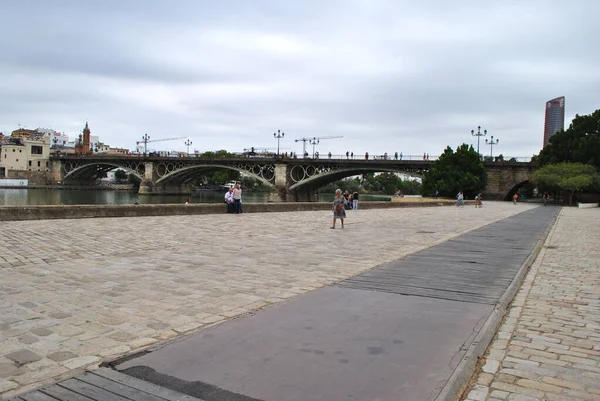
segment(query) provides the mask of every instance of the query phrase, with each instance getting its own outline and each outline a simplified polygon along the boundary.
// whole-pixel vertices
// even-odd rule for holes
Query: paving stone
[[[0,394],[7,392],[7,391],[15,389],[19,387],[19,386],[20,385],[13,381],[4,381],[0,380]]]
[[[28,333],[19,338],[19,342],[20,342],[23,344],[32,344],[37,342],[40,340],[35,335]]]
[[[70,351],[57,351],[47,355],[47,358],[51,360],[56,362],[60,362],[68,360],[74,358],[78,358],[76,357],[80,356]]]
[[[0,379],[7,378],[13,376],[19,375],[23,372],[18,366],[13,363],[0,363]]]
[[[94,356],[83,356],[79,357],[60,362],[60,364],[66,368],[71,370],[86,366],[98,364],[101,362],[101,358]]]
[[[32,333],[38,336],[44,337],[53,334],[53,331],[43,327],[39,327],[39,328],[32,329],[31,332]]]
[[[35,353],[29,350],[25,349],[21,349],[21,350],[5,355],[5,357],[14,361],[19,365],[24,365],[31,362],[35,362],[41,359],[41,357]]]

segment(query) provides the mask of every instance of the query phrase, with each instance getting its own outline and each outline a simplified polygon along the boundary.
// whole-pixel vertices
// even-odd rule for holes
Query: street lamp
[[[147,144],[150,138],[150,137],[147,133],[142,136],[142,140],[144,141],[144,157],[146,156],[147,152]]]
[[[479,156],[479,152],[480,146],[479,148],[480,141],[480,137],[482,136],[486,136],[487,134],[487,130],[484,130],[482,134],[481,131],[481,126],[476,127],[478,128],[477,132],[476,134],[474,130],[471,130],[471,135],[473,136],[477,136],[477,152]],[[486,142],[487,144],[487,139]]]
[[[189,149],[192,144],[192,141],[188,139],[188,140],[183,143],[187,146],[187,154],[189,157]]]
[[[491,139],[488,143],[488,141],[486,138],[485,143],[490,145],[491,150],[490,151],[490,157],[493,162],[493,146],[498,144],[499,140],[500,139],[496,139],[495,143],[494,141],[494,137],[492,134]]]
[[[283,134],[279,129],[276,134],[275,132],[274,134],[274,138],[278,139],[277,152],[277,156],[279,156],[279,152],[280,138],[281,140],[284,136],[284,132]]]
[[[318,139],[314,137],[310,140],[309,141],[309,145],[310,143],[313,147],[313,160],[315,156],[315,147],[318,143],[319,145],[319,139]]]
[[[58,141],[58,138],[55,137],[52,139],[53,143],[53,149],[56,149]]]

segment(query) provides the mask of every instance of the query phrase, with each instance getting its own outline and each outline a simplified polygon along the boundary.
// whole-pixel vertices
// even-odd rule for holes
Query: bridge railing
[[[365,155],[328,154],[310,155],[303,157],[300,155],[292,155],[283,153],[278,156],[272,154],[264,155],[258,154],[254,155],[240,154],[234,154],[233,158],[256,159],[296,159],[319,160],[359,160],[382,161],[436,161],[440,157],[436,155],[401,155],[389,154]],[[60,153],[55,153],[50,155],[51,157],[62,158],[70,157],[77,158],[92,158],[96,159],[109,158],[122,158],[126,159],[130,158],[141,159],[193,159],[211,160],[226,159],[231,159],[232,157],[205,156],[201,154],[178,155],[168,156],[146,155],[134,153],[124,154],[96,153],[92,155],[80,155]],[[531,162],[533,157],[505,157],[501,160],[496,157],[492,160],[486,156],[482,156],[482,161],[487,162],[509,163],[514,162]]]

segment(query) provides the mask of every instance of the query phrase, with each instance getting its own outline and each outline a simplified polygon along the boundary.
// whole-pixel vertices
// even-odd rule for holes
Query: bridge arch
[[[104,172],[110,171],[116,169],[121,169],[135,176],[141,181],[144,175],[144,167],[143,163],[118,163],[107,161],[96,161],[87,163],[83,162],[73,162],[67,161],[62,164],[63,174],[63,181],[69,181],[76,180],[79,178],[91,178],[95,173],[103,171]]]
[[[156,181],[156,185],[166,185],[174,183],[185,184],[194,179],[207,174],[220,170],[230,170],[237,171],[259,181],[264,184],[270,187],[274,186],[273,182],[275,176],[274,167],[256,165],[248,166],[213,164],[191,165],[179,165],[176,163],[171,166],[167,164],[159,164],[156,167],[156,173],[159,178]]]
[[[321,173],[308,176],[290,185],[289,189],[293,191],[305,190],[315,190],[318,188],[338,180],[357,175],[369,173],[381,173],[385,172],[421,176],[423,171],[417,171],[381,166],[372,167],[363,166],[359,167],[352,167],[336,169],[332,169]]]

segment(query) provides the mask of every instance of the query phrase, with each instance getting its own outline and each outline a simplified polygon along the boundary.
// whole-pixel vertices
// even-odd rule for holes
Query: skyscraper
[[[544,131],[543,148],[549,144],[550,139],[555,133],[564,129],[565,103],[565,97],[561,96],[546,102],[545,117]]]

